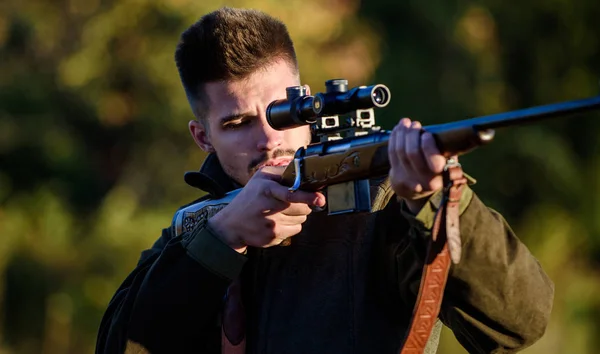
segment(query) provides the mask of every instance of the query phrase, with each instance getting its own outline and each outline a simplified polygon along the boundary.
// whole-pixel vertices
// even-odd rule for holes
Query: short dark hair
[[[198,110],[192,107],[197,118],[202,121],[206,118],[205,113],[208,108],[208,102],[204,94],[204,84],[212,82],[243,79],[258,70],[280,59],[286,59],[293,69],[298,73],[298,65],[294,46],[285,24],[279,20],[263,12],[249,9],[239,9],[223,7],[202,17],[182,34],[175,52],[175,61],[190,104],[199,104]]]

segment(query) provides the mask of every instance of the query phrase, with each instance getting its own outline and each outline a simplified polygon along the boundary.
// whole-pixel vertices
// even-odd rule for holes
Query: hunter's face
[[[272,165],[287,165],[291,161],[296,150],[310,143],[310,128],[306,126],[280,131],[275,130],[267,123],[266,112],[267,107],[272,101],[286,98],[286,87],[300,85],[298,77],[286,62],[282,60],[266,66],[242,81],[208,83],[205,88],[209,103],[208,123],[208,131],[197,121],[190,122],[190,130],[196,142],[203,150],[216,153],[225,172],[243,186],[260,167]]]

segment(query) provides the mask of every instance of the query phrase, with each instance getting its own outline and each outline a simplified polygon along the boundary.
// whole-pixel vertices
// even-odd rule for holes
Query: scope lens
[[[386,91],[379,87],[373,90],[372,95],[374,102],[378,104],[385,104],[387,101],[388,100]]]

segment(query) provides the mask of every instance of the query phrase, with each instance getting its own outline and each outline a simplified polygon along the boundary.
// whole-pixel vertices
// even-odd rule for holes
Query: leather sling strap
[[[459,263],[461,251],[459,220],[459,203],[461,198],[463,187],[467,182],[460,165],[454,159],[449,159],[443,173],[444,185],[443,197],[435,217],[432,232],[432,236],[428,243],[427,252],[417,300],[411,321],[411,325],[399,354],[422,354],[424,351],[440,311],[444,292],[450,268],[450,262]]]

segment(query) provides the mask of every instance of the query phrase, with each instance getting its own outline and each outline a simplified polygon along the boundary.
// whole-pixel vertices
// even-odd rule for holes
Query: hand
[[[432,194],[443,187],[442,172],[447,160],[439,151],[431,134],[427,132],[423,133],[421,124],[417,121],[411,122],[409,118],[404,118],[393,128],[388,144],[388,155],[390,163],[390,178],[391,184],[397,196],[404,199],[410,211],[416,214],[423,206]]]
[[[323,207],[325,203],[325,197],[321,192],[288,191],[288,188],[278,183],[285,168],[281,167],[268,166],[258,170],[231,203],[210,219],[208,223],[228,245],[240,253],[245,252],[246,246],[261,247],[268,247],[278,245],[284,240],[297,234],[301,231],[302,225],[312,211],[311,206]]]

